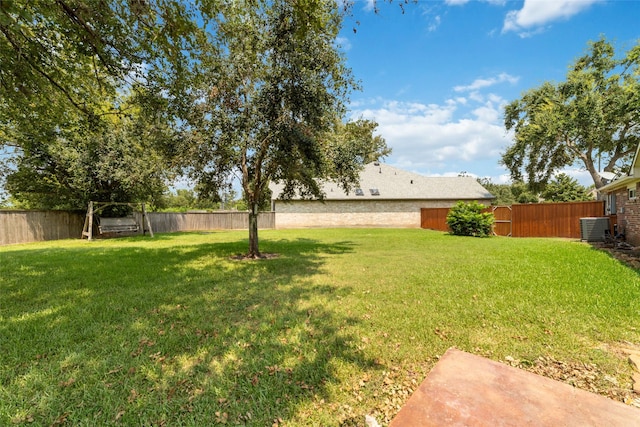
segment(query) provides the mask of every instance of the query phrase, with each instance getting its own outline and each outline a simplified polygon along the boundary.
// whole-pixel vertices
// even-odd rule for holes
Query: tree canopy
[[[257,218],[259,209],[269,196],[268,185],[271,181],[284,183],[284,198],[296,195],[322,197],[318,179],[333,178],[346,188],[357,179],[357,172],[374,150],[382,155],[388,151],[382,139],[371,137],[376,124],[366,121],[343,125],[346,95],[357,86],[335,41],[343,19],[340,7],[336,2],[314,1],[305,3],[302,10],[298,3],[283,0],[267,1],[236,1],[219,10],[213,3],[203,9],[210,35],[208,44],[204,46],[204,58],[198,96],[188,120],[190,130],[183,144],[185,156],[190,162],[188,170],[192,177],[212,192],[228,186],[234,176],[239,178],[249,211],[249,257],[259,257]],[[363,135],[369,138],[362,144]]]
[[[175,133],[164,124],[151,121],[137,109],[129,108],[124,100],[123,104],[127,109],[128,115],[115,115],[97,122],[93,122],[80,115],[77,120],[47,137],[22,147],[23,154],[14,160],[14,169],[7,175],[6,186],[17,206],[26,208],[57,209],[82,209],[90,200],[107,201],[144,201],[156,204],[173,175],[166,161],[167,157],[163,147],[169,144]]]
[[[197,45],[199,35],[192,11],[182,2],[171,0],[138,1],[116,0],[87,2],[75,0],[14,0],[0,3],[0,101],[3,107],[0,117],[4,126],[21,124],[29,113],[35,118],[60,124],[69,110],[77,110],[87,115],[102,115],[114,111],[104,110],[103,99],[130,84],[161,84],[167,89],[171,88],[170,82],[178,86],[193,59],[190,53]]]
[[[193,12],[182,2],[172,0],[140,1],[116,0],[93,2],[73,0],[15,0],[0,3],[0,147],[7,153],[2,172],[12,199],[25,206],[44,208],[78,208],[88,196],[106,200],[132,201],[144,197],[145,202],[157,195],[167,163],[158,157],[162,152],[156,145],[166,145],[167,130],[178,122],[170,107],[177,110],[186,96],[197,58],[192,55],[203,35],[193,18]]]
[[[539,199],[537,195],[531,192],[527,185],[522,182],[516,182],[509,184],[495,184],[488,178],[479,178],[478,182],[490,192],[496,198],[492,201],[492,205],[510,205],[516,203],[538,203]]]
[[[540,191],[555,173],[568,166],[579,164],[589,172],[597,189],[603,185],[599,164],[604,164],[603,171],[611,172],[623,168],[640,142],[640,43],[629,50],[623,58],[615,58],[613,46],[604,39],[589,43],[588,52],[573,63],[564,82],[557,84],[546,82],[536,88],[531,89],[505,107],[505,125],[508,130],[514,130],[514,142],[502,155],[501,161],[509,170],[514,181],[526,180],[533,190]]]
[[[541,193],[541,197],[547,202],[562,202],[581,201],[592,200],[593,198],[589,193],[588,189],[583,186],[575,179],[565,174],[561,173],[556,175],[552,181],[548,183],[544,190]]]

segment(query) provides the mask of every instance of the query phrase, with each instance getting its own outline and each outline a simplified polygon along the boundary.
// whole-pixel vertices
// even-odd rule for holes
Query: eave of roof
[[[622,178],[621,178],[603,186],[597,190],[601,193],[605,193],[613,191],[617,189],[623,188],[636,183],[640,182],[640,176],[627,176]]]

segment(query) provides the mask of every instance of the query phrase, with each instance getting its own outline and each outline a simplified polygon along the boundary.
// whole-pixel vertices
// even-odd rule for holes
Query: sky
[[[350,95],[350,117],[371,119],[379,123],[378,132],[394,152],[383,161],[390,165],[427,176],[456,176],[462,173],[476,177],[489,177],[493,183],[508,183],[510,178],[507,170],[499,164],[500,156],[512,142],[513,135],[506,131],[503,121],[504,106],[545,81],[558,83],[565,80],[570,65],[587,51],[589,42],[603,37],[613,44],[617,55],[623,55],[640,40],[640,0],[421,0],[400,6],[398,0],[392,2],[356,0],[350,17],[346,18],[338,41],[362,90]],[[588,174],[577,165],[563,171],[585,185],[593,184]]]

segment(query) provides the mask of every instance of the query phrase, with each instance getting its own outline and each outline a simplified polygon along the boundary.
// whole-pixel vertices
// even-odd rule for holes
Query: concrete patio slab
[[[640,427],[640,410],[596,394],[575,388],[568,384],[560,382],[455,349],[449,349],[392,421],[389,427],[436,426],[485,426],[489,427],[510,426],[533,426],[546,427],[573,426]]]

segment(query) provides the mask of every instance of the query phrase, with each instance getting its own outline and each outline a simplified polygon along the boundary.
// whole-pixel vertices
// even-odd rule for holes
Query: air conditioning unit
[[[587,217],[585,218],[580,218],[580,222],[581,240],[588,242],[600,242],[604,240],[605,230],[610,230],[609,221],[609,217]]]

